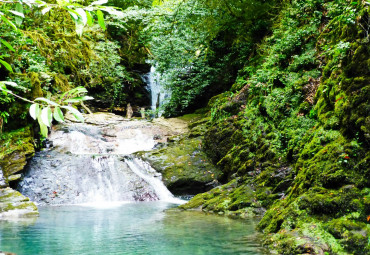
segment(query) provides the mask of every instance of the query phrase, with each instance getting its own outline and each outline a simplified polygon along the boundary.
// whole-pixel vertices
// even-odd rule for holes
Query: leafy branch
[[[79,103],[83,104],[83,101],[90,100],[94,99],[92,97],[83,95],[88,91],[83,87],[77,87],[62,94],[57,100],[53,101],[49,99],[41,97],[34,99],[33,101],[20,96],[6,88],[6,85],[11,86],[16,88],[25,89],[13,82],[5,81],[0,81],[0,89],[3,93],[7,93],[12,95],[26,102],[31,103],[29,110],[30,115],[33,119],[38,121],[40,128],[42,136],[47,137],[48,133],[48,127],[52,127],[51,126],[53,119],[59,122],[64,122],[64,115],[62,109],[64,109],[73,114],[76,120],[83,122],[84,118],[81,112],[71,106],[74,103]]]

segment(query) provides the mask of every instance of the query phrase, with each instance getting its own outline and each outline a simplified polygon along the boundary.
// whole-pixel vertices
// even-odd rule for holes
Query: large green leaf
[[[15,23],[18,25],[16,26],[20,26],[22,24],[24,16],[23,14],[23,5],[19,3],[17,3],[16,6],[16,12],[23,15],[23,16],[19,16],[21,17],[17,16],[15,18]]]
[[[9,10],[9,12],[10,12],[17,16],[24,18],[24,14],[20,12],[12,10]]]
[[[76,119],[77,120],[83,122],[84,122],[84,118],[81,112],[80,112],[76,109],[72,107],[68,106],[60,106],[65,109],[66,109],[73,114]]]
[[[6,84],[6,85],[19,88],[25,89],[27,89],[22,86],[19,86],[17,83],[9,81],[2,81],[2,83]]]
[[[81,93],[85,93],[88,92],[87,89],[81,86],[79,86],[64,93],[61,98],[63,99],[68,97],[73,96],[73,97],[77,96]]]
[[[42,108],[41,115],[41,119],[44,124],[49,127],[51,126],[52,118],[52,112],[50,107],[48,106],[43,109]]]
[[[86,11],[87,23],[90,27],[91,26],[93,25],[93,20],[91,15],[90,12]]]
[[[47,137],[48,135],[48,129],[46,125],[42,122],[41,117],[38,117],[38,121],[40,128],[41,135],[44,137]]]
[[[52,7],[50,6],[47,7],[41,10],[42,15],[44,15],[48,12],[49,12]]]
[[[92,5],[100,5],[104,4],[108,2],[108,0],[97,0],[99,1],[95,1],[90,4]]]
[[[77,21],[78,19],[78,12],[77,14],[74,10],[68,9],[68,11],[72,17],[74,21]]]
[[[69,103],[77,103],[82,101],[91,100],[95,98],[88,96],[83,96],[81,97],[77,97],[65,100],[64,102]]]
[[[9,43],[2,39],[0,39],[0,42],[3,44],[9,49],[14,52],[15,50]]]
[[[1,15],[1,19],[6,23],[11,26],[14,30],[18,30],[17,29],[16,25],[13,24],[15,23],[13,23],[9,20],[3,15]]]
[[[31,105],[29,109],[29,112],[31,116],[34,120],[36,120],[40,114],[40,108],[38,103],[35,103]]]
[[[56,106],[60,106],[58,104],[48,99],[44,98],[37,98],[33,101],[42,101],[50,105]]]
[[[7,63],[7,62],[0,59],[0,64],[2,64],[8,71],[13,72],[12,68],[11,68],[10,64]]]
[[[106,30],[105,22],[104,20],[104,16],[102,12],[103,11],[97,10],[96,12],[98,19],[98,23],[103,30]]]
[[[86,25],[87,21],[87,16],[85,11],[81,8],[77,8],[76,11],[79,15],[79,17],[80,17],[83,24],[84,25]]]
[[[64,117],[63,113],[59,107],[55,107],[53,116],[55,117],[53,118],[59,122],[64,122]]]

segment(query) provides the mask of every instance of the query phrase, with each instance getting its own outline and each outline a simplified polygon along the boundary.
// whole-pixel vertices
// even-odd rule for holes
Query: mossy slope
[[[266,243],[280,254],[368,254],[370,250],[369,214],[370,136],[369,99],[370,81],[369,6],[364,2],[310,0],[287,2],[278,19],[271,36],[267,37],[260,47],[261,55],[250,60],[231,90],[211,100],[211,126],[204,136],[204,148],[214,163],[221,168],[226,185],[197,196],[182,208],[195,208],[200,207],[204,210],[244,216],[243,211],[261,212],[259,208],[268,209],[258,226],[266,235]]]

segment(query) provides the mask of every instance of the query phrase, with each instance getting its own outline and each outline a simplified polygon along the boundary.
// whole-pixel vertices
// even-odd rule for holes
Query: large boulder
[[[186,132],[168,139],[168,143],[163,144],[161,148],[147,152],[136,153],[144,160],[149,162],[154,169],[162,174],[162,180],[169,190],[176,195],[193,195],[207,191],[218,185],[221,177],[221,171],[208,159],[203,150],[202,143],[203,136],[208,119],[200,119],[201,115],[192,114],[181,117],[180,120],[186,120],[189,124],[189,128]],[[172,120],[167,118],[167,121]],[[163,119],[162,122],[166,121]]]

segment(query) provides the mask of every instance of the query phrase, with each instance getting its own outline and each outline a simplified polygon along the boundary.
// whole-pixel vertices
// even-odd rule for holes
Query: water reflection
[[[264,254],[258,244],[254,229],[255,221],[240,221],[212,215],[206,215],[196,212],[164,211],[174,205],[161,202],[147,202],[125,204],[107,209],[82,206],[72,206],[40,207],[40,218],[33,224],[26,225],[21,223],[0,222],[0,249],[19,254],[28,254],[147,254],[175,255],[186,254]]]

